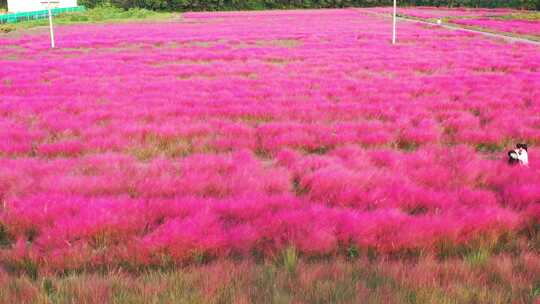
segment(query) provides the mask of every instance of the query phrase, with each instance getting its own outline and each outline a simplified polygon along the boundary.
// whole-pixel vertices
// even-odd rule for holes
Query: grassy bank
[[[216,260],[210,263],[162,269],[149,269],[134,273],[123,270],[104,270],[100,272],[76,272],[59,276],[37,276],[17,275],[0,272],[0,303],[491,303],[536,303],[540,295],[540,256],[536,250],[525,250],[518,253],[493,254],[487,251],[479,250],[460,257],[442,258],[428,255],[412,259],[362,256],[353,258],[321,257],[316,258],[299,257],[294,249],[288,249],[274,260],[259,261],[251,260]]]
[[[164,20],[172,17],[172,13],[152,11],[150,10],[135,8],[127,10],[110,6],[103,6],[85,10],[82,12],[77,12],[62,14],[54,17],[54,24],[59,25],[86,23],[121,22],[123,21],[154,20]],[[40,19],[10,24],[0,24],[0,33],[48,25],[48,19]]]
[[[526,12],[517,14],[513,14],[493,17],[494,19],[513,20],[525,20],[536,21],[540,21],[540,11],[529,11],[531,12]]]
[[[59,273],[40,271],[36,268],[13,268],[7,263],[0,263],[0,304],[9,303],[350,303],[416,303],[451,304],[455,303],[500,304],[514,303],[525,304],[538,304],[540,300],[540,250],[537,235],[526,238],[514,238],[503,246],[470,246],[444,252],[405,252],[393,255],[383,255],[373,251],[364,251],[351,248],[346,254],[333,254],[312,256],[300,253],[293,247],[289,247],[273,257],[236,257],[205,259],[179,264],[171,263],[145,267],[113,266],[108,268],[72,269]]]

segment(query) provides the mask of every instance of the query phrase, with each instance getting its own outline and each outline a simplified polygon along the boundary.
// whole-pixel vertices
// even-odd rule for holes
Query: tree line
[[[182,10],[199,11],[225,10],[262,9],[301,8],[320,8],[361,7],[384,6],[392,5],[393,0],[79,0],[80,4],[89,7],[93,7],[98,5],[109,4],[127,9],[136,7],[157,10],[184,11]],[[437,6],[460,7],[482,7],[493,8],[506,7],[524,9],[536,9],[540,10],[540,0],[398,0],[399,5],[404,6]]]
[[[296,8],[323,8],[358,7],[387,6],[392,5],[393,0],[79,0],[79,4],[90,8],[101,5],[111,5],[120,7],[125,9],[134,8],[142,8],[154,10],[182,11],[186,10],[195,11],[230,10],[244,10]],[[398,0],[399,5],[404,6],[437,6],[460,7],[482,7],[493,8],[506,7],[524,9],[533,9],[540,10],[540,0]],[[7,8],[7,0],[0,0],[0,8]]]

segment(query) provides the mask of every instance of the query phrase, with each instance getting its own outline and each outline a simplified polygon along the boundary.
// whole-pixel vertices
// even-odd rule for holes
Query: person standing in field
[[[520,143],[516,145],[516,149],[514,150],[517,154],[517,159],[518,159],[520,164],[524,166],[528,166],[528,148],[527,144]]]

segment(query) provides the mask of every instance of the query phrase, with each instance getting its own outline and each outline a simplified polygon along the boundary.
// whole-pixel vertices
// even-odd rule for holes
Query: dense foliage
[[[392,4],[393,0],[80,0],[81,4],[91,7],[108,3],[125,8],[131,8],[136,7],[160,10],[227,10],[250,9],[304,8],[321,8],[344,7],[355,6],[359,7],[378,6],[387,6]],[[398,5],[433,6],[445,6],[456,7],[460,6],[473,7],[507,7],[527,9],[540,9],[540,0],[404,0],[400,0]]]

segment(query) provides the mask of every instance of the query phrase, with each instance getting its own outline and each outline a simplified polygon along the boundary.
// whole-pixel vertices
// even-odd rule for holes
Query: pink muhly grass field
[[[457,17],[478,17],[499,16],[522,12],[519,10],[500,8],[495,9],[481,8],[456,8],[434,7],[424,6],[426,7],[398,7],[397,10],[398,14],[413,17],[425,19]],[[380,13],[391,14],[393,11],[393,7],[375,7],[377,8],[361,9],[364,10]]]
[[[390,254],[413,250],[437,253],[444,248],[479,242],[488,246],[515,235],[540,220],[540,166],[534,149],[540,138],[540,49],[536,46],[493,40],[482,36],[411,23],[400,23],[399,45],[389,44],[390,23],[387,18],[360,14],[356,9],[333,10],[212,13],[188,13],[180,21],[159,23],[63,26],[57,28],[57,50],[49,50],[47,32],[0,38],[0,256],[3,266],[14,268],[35,265],[43,272],[125,265],[133,266],[164,265],[217,257],[261,255],[274,256],[291,245],[308,256],[339,254],[351,248]],[[516,142],[530,143],[530,167],[508,167],[503,158]]]
[[[471,27],[475,29],[484,30],[495,32],[522,35],[534,38],[540,37],[540,22],[535,11],[507,9],[460,8],[424,7],[398,7],[397,12],[399,16],[409,17],[433,21],[437,19],[443,19],[445,23],[451,23],[455,25],[459,25]],[[392,7],[359,8],[359,12],[383,14],[389,16],[393,11]]]
[[[471,19],[452,19],[451,22],[456,24],[470,26],[477,28],[486,29],[498,32],[521,34],[522,35],[534,36],[540,38],[540,20],[529,20],[509,19],[511,20],[503,19],[475,18]]]

